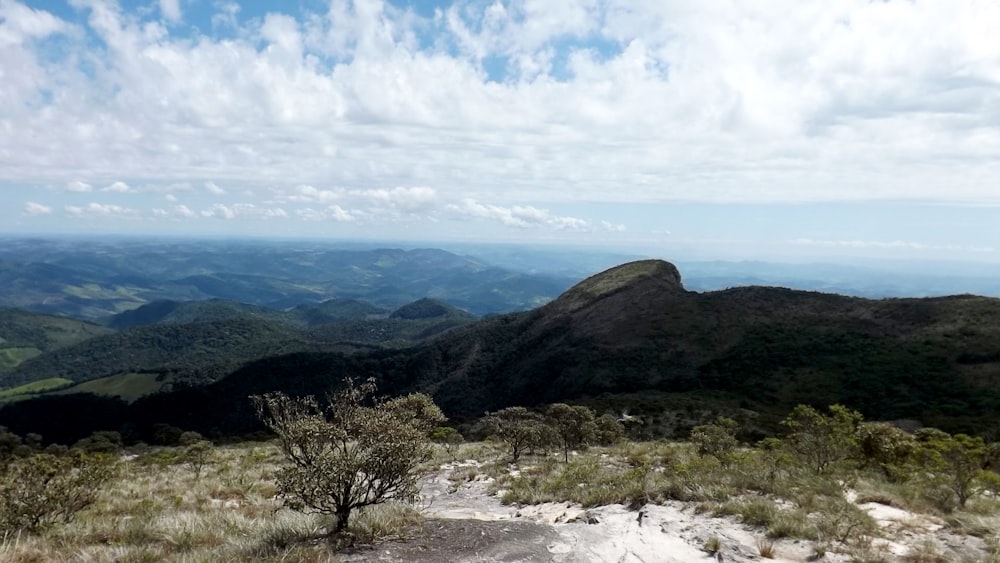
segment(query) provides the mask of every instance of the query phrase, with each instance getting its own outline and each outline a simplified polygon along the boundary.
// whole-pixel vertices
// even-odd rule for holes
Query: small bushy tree
[[[196,480],[199,479],[206,466],[212,462],[214,451],[214,447],[211,441],[201,440],[184,447],[182,457],[186,467],[192,471]]]
[[[610,414],[603,414],[594,421],[597,427],[597,433],[595,439],[596,444],[604,446],[612,445],[625,437],[625,429],[623,425],[617,418]]]
[[[699,455],[714,457],[724,464],[728,464],[732,454],[739,445],[735,435],[739,425],[733,419],[725,417],[719,417],[712,423],[696,426],[692,429],[690,439],[697,449]]]
[[[916,454],[930,495],[938,501],[938,507],[949,511],[954,503],[964,508],[969,499],[982,492],[987,487],[983,469],[988,461],[989,451],[983,439],[962,434],[949,435],[942,431],[934,429],[921,429],[916,436],[919,445]]]
[[[431,456],[428,433],[446,419],[428,395],[415,394],[393,399],[367,402],[376,389],[372,379],[360,385],[348,380],[344,388],[329,398],[328,403],[322,407],[313,397],[291,398],[279,392],[252,397],[259,416],[278,437],[281,449],[292,464],[278,471],[277,482],[279,492],[293,507],[336,516],[336,533],[346,530],[353,509],[393,500],[411,500],[417,497],[417,467]]]
[[[549,406],[546,412],[547,422],[554,430],[564,455],[564,461],[568,462],[568,454],[571,449],[581,449],[594,442],[597,438],[598,430],[595,414],[590,408],[583,406],[572,406],[562,403],[557,403]]]
[[[92,504],[97,499],[101,486],[116,475],[117,464],[110,456],[94,455],[78,452],[60,456],[41,453],[11,461],[5,465],[0,473],[0,532],[34,532],[53,524],[69,522],[82,510]]]
[[[806,405],[798,405],[782,423],[790,431],[783,441],[800,462],[817,474],[825,473],[854,455],[857,449],[857,429],[863,420],[861,414],[841,405],[833,405],[829,407],[829,414],[825,415]]]
[[[860,456],[862,465],[869,468],[875,468],[882,472],[886,478],[893,482],[900,482],[906,480],[911,472],[908,466],[917,448],[917,443],[913,436],[899,428],[887,423],[863,423],[858,426],[857,434],[858,442],[858,452]]]
[[[484,420],[485,425],[493,436],[509,448],[512,462],[516,463],[526,450],[544,447],[556,441],[554,429],[547,424],[544,416],[523,407],[509,407],[486,416]]]
[[[123,448],[122,438],[119,432],[115,431],[97,431],[73,444],[73,448],[82,450],[89,453],[112,454],[119,452]]]

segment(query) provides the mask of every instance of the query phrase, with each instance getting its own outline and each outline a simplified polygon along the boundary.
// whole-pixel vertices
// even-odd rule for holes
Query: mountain
[[[197,322],[207,322],[222,321],[245,318],[255,318],[287,323],[293,321],[294,317],[280,311],[258,306],[219,299],[181,302],[168,300],[158,300],[101,320],[104,325],[120,330],[148,325],[169,323],[174,324],[185,324]]]
[[[0,249],[0,284],[7,290],[0,295],[0,305],[96,320],[156,303],[154,308],[120,320],[122,328],[144,323],[169,307],[164,302],[203,301],[217,299],[282,310],[334,300],[362,300],[380,309],[394,309],[423,297],[443,300],[478,315],[529,309],[549,301],[572,284],[571,277],[523,273],[493,265],[478,259],[436,249],[360,248],[310,241],[209,241],[113,239],[4,239]]]
[[[221,300],[183,302],[159,301],[105,319],[106,324],[123,330],[117,332],[89,323],[31,313],[9,310],[9,317],[58,320],[76,329],[90,327],[93,338],[63,341],[63,347],[32,348],[29,355],[14,341],[8,355],[21,354],[21,361],[0,373],[0,389],[39,381],[56,379],[79,383],[96,379],[119,378],[93,385],[79,386],[59,392],[91,392],[124,377],[131,385],[137,374],[152,374],[161,383],[203,384],[225,375],[240,365],[258,358],[293,352],[335,352],[349,353],[383,347],[398,348],[410,346],[475,320],[475,316],[440,301],[423,299],[404,306],[389,316],[384,310],[357,300],[333,300],[315,305],[305,305],[286,311]],[[41,342],[43,334],[33,340]]]
[[[316,349],[293,327],[264,320],[240,318],[217,321],[142,326],[93,338],[28,359],[0,378],[0,385],[14,386],[42,379],[59,378],[77,382],[129,373],[149,373],[191,372],[217,365],[228,365],[230,369],[253,359],[276,354]]]
[[[406,319],[410,320],[440,318],[451,317],[463,319],[474,319],[474,315],[438,300],[427,298],[423,298],[403,306],[392,312],[389,317],[391,319]]]
[[[69,318],[42,314],[7,308],[0,308],[0,374],[12,370],[24,361],[45,353],[78,343],[94,337],[112,333],[110,329],[91,323]]]
[[[966,295],[936,298],[875,300],[771,287],[749,287],[702,293],[686,291],[677,268],[666,262],[649,259],[616,267],[578,283],[553,301],[532,311],[495,316],[449,330],[425,343],[403,349],[387,349],[355,354],[301,352],[253,360],[209,385],[139,399],[122,416],[138,429],[159,421],[221,435],[244,433],[259,429],[246,395],[279,389],[290,393],[324,395],[347,377],[377,377],[382,393],[426,390],[456,420],[470,419],[512,404],[533,405],[569,400],[639,415],[649,435],[683,428],[669,421],[705,419],[719,412],[736,415],[761,432],[775,431],[779,419],[797,403],[824,405],[839,402],[860,410],[868,419],[913,419],[948,430],[1000,437],[1000,300]],[[36,400],[0,409],[0,424],[44,418],[30,409],[44,410],[44,402]]]

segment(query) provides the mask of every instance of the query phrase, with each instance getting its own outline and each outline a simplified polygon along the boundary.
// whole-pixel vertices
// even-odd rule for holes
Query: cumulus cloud
[[[223,195],[227,193],[224,189],[217,185],[216,183],[209,181],[204,184],[204,187],[207,192],[214,195]]]
[[[180,0],[159,0],[159,7],[163,18],[173,23],[177,23],[181,21],[182,15]]]
[[[153,216],[159,218],[190,219],[196,217],[199,215],[185,205],[177,205],[170,209],[156,208],[152,210]]]
[[[249,203],[238,203],[231,205],[216,203],[205,209],[200,212],[201,217],[231,220],[242,217],[269,219],[276,218],[288,218],[288,214],[283,208],[277,207],[262,207]]]
[[[9,45],[18,45],[28,40],[44,38],[53,34],[67,32],[70,26],[63,20],[44,10],[31,8],[19,2],[3,1],[0,5],[0,46]]]
[[[33,201],[27,201],[23,207],[23,214],[29,216],[49,215],[53,212],[53,208]]]
[[[132,190],[131,189],[130,186],[124,182],[116,181],[102,189],[101,191],[105,192],[126,193]]]
[[[76,180],[67,183],[65,187],[66,190],[72,192],[78,192],[82,193],[91,192],[93,189],[92,185],[82,181]]]
[[[458,204],[448,204],[447,209],[458,217],[481,219],[495,221],[507,226],[519,228],[545,226],[560,230],[564,229],[583,230],[590,227],[589,221],[574,217],[553,215],[550,211],[530,206],[517,206],[507,207],[480,203],[472,199],[466,199]]]
[[[211,2],[205,18],[184,20],[184,1],[162,0],[135,10],[116,2],[72,2],[70,22],[24,1],[0,0],[0,131],[30,131],[32,135],[0,135],[0,182],[71,192],[125,193],[142,214],[176,218],[177,187],[198,218],[292,218],[355,223],[472,220],[515,228],[620,234],[625,225],[578,213],[575,204],[700,202],[731,203],[902,200],[970,205],[1000,203],[994,180],[1000,176],[1000,7],[996,2],[946,2],[777,0],[765,3],[637,2],[630,0],[566,0],[511,2],[447,1],[432,14],[422,15],[403,2],[335,1],[327,5],[246,15],[234,1]],[[100,213],[86,206],[71,207],[79,215]]]
[[[120,206],[113,204],[104,204],[92,202],[84,206],[65,206],[64,209],[67,215],[77,218],[120,217],[118,218],[134,217],[139,214],[138,210]]]

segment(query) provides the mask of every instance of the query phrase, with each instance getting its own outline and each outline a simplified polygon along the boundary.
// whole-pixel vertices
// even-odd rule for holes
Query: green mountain
[[[112,316],[102,320],[103,324],[119,330],[155,324],[186,324],[198,322],[210,322],[249,318],[254,318],[278,322],[293,322],[293,317],[280,311],[259,306],[218,299],[182,302],[167,300],[159,300]]]
[[[384,351],[347,359],[334,355],[296,355],[251,363],[216,384],[234,397],[273,388],[320,394],[345,376],[380,376],[387,391],[426,390],[454,417],[471,417],[508,405],[586,399],[654,417],[676,408],[752,410],[765,428],[799,402],[822,405],[840,402],[859,409],[870,419],[912,418],[951,429],[999,432],[1000,424],[1000,300],[970,296],[923,299],[872,300],[775,288],[755,287],[703,293],[685,291],[676,267],[660,260],[629,263],[584,280],[551,303],[532,311],[489,318],[445,334],[430,343],[395,352]]]
[[[308,351],[262,357],[209,384],[141,398],[122,411],[120,423],[141,429],[160,422],[220,435],[244,433],[260,429],[246,396],[276,389],[298,394],[324,395],[347,377],[376,377],[384,393],[426,390],[455,419],[472,419],[487,411],[514,404],[531,405],[560,401],[579,401],[640,416],[649,435],[684,429],[667,421],[697,421],[721,412],[737,416],[762,433],[775,430],[778,419],[797,403],[823,405],[839,402],[858,409],[869,419],[913,419],[948,430],[1000,437],[1000,300],[966,295],[940,298],[875,300],[767,287],[750,287],[703,293],[686,291],[676,267],[663,261],[640,261],[619,266],[580,282],[552,302],[528,312],[495,316],[449,330],[417,346],[350,354]],[[0,409],[0,424],[43,424],[46,401],[40,398]],[[95,408],[81,395],[78,407],[60,401],[63,412]]]
[[[162,384],[172,383],[203,384],[225,375],[240,365],[259,358],[293,352],[353,352],[385,347],[399,348],[410,346],[475,320],[471,314],[435,300],[419,300],[400,309],[401,313],[387,316],[385,310],[356,300],[333,300],[283,311],[223,300],[185,302],[159,301],[105,319],[106,324],[123,330],[118,332],[79,321],[11,310],[9,315],[35,319],[53,319],[78,327],[91,327],[94,337],[61,347],[31,348],[32,354],[0,374],[0,389],[50,379],[77,382],[124,377],[130,385],[136,383],[137,374],[151,374]],[[59,391],[64,393],[95,392],[106,387],[94,384]],[[12,341],[12,352],[23,350],[16,341]]]
[[[13,369],[23,362],[44,353],[84,341],[94,337],[111,333],[110,329],[94,324],[70,318],[42,314],[7,308],[0,308],[0,375]]]
[[[153,372],[162,374],[181,372],[188,374],[214,366],[227,366],[232,369],[250,360],[276,354],[316,349],[295,328],[266,320],[240,318],[218,321],[142,326],[93,338],[46,353],[26,361],[0,378],[0,386],[14,386],[48,378],[61,378],[76,382],[135,372]]]
[[[427,298],[423,298],[403,306],[397,309],[390,314],[389,318],[394,319],[405,319],[410,320],[421,319],[444,318],[449,317],[463,319],[474,319],[474,315],[438,300]]]

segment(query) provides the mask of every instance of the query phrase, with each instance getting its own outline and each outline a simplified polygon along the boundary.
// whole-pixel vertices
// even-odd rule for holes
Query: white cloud
[[[29,216],[49,215],[53,212],[53,208],[33,201],[27,201],[23,207],[23,214]]]
[[[101,191],[105,192],[126,193],[130,191],[131,189],[129,185],[120,181],[116,181],[102,189]]]
[[[180,4],[180,0],[159,0],[159,5],[160,11],[163,17],[170,22],[177,23],[181,21],[182,15]]]
[[[335,204],[319,210],[312,208],[300,208],[295,211],[296,216],[305,221],[330,221],[346,223],[358,221],[358,214],[351,212]]]
[[[164,200],[174,203],[178,201],[178,199],[175,195],[171,193],[167,193],[164,197]]]
[[[64,209],[68,216],[79,218],[120,217],[133,217],[137,216],[139,212],[137,210],[112,204],[103,204],[92,202],[85,206],[65,206]]]
[[[532,226],[579,231],[620,232],[625,226],[559,212],[565,202],[796,202],[893,199],[975,204],[1000,203],[995,180],[1000,174],[1000,7],[996,2],[775,0],[767,3],[637,2],[630,0],[570,0],[450,3],[428,19],[391,3],[336,0],[321,10],[240,18],[238,3],[212,2],[212,29],[188,29],[180,0],[164,0],[130,13],[115,2],[76,2],[79,25],[13,0],[0,0],[0,131],[30,131],[32,135],[0,135],[0,181],[87,193],[99,185],[109,192],[129,192],[163,194],[147,186],[189,186],[191,198],[209,194],[218,207],[195,202],[198,216],[229,218],[290,215],[357,222],[465,217],[521,229]],[[52,50],[44,41],[57,35],[64,46]]]
[[[215,183],[210,181],[205,183],[204,186],[205,190],[211,194],[216,195],[223,195],[227,193],[226,191]]]
[[[84,193],[93,191],[93,186],[83,181],[75,180],[67,183],[65,187],[67,191]]]
[[[482,219],[499,222],[505,226],[522,228],[529,227],[545,226],[560,230],[564,229],[581,230],[589,229],[590,225],[588,221],[576,217],[554,215],[550,211],[529,206],[517,206],[507,207],[480,203],[472,199],[465,199],[459,204],[449,204],[446,209],[459,217]]]
[[[40,9],[34,9],[17,2],[5,0],[0,3],[0,46],[20,44],[28,40],[44,38],[50,35],[67,31],[69,27],[67,23],[48,12]]]
[[[616,224],[605,220],[601,220],[600,224],[603,229],[610,232],[625,232],[627,229],[626,225],[622,224]]]
[[[241,217],[250,218],[270,219],[277,218],[288,218],[288,214],[283,208],[277,207],[262,207],[248,203],[238,203],[230,205],[216,203],[200,212],[201,217],[231,220]]]
[[[369,200],[379,205],[409,213],[425,211],[437,205],[437,193],[433,188],[425,187],[397,187],[392,189],[382,189],[360,190],[351,191],[350,194]]]
[[[170,209],[156,208],[152,210],[153,217],[164,218],[186,219],[195,218],[199,215],[185,205],[177,205]]]

